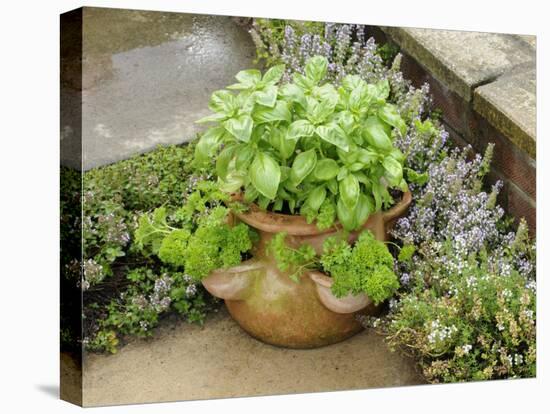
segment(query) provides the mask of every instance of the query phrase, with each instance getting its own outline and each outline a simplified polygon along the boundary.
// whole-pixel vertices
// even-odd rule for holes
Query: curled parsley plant
[[[303,272],[309,269],[319,269],[333,278],[332,292],[337,297],[341,297],[351,294],[365,293],[376,305],[393,296],[399,287],[398,279],[393,269],[394,265],[394,260],[385,243],[375,239],[372,233],[368,230],[361,233],[355,244],[351,246],[345,238],[334,236],[327,239],[323,246],[323,252],[319,257],[311,245],[305,243],[297,248],[290,247],[285,241],[287,235],[283,231],[274,236],[267,246],[268,251],[273,254],[280,270],[285,271],[292,270],[290,278],[299,283],[299,278]]]
[[[225,206],[209,204],[212,200],[198,190],[188,198],[193,201],[178,210],[174,216],[175,220],[180,220],[180,227],[174,227],[168,223],[166,209],[162,207],[158,208],[151,214],[142,216],[135,234],[136,242],[140,249],[147,251],[157,256],[165,264],[179,269],[183,268],[187,274],[198,282],[215,269],[231,267],[240,263],[244,254],[251,250],[255,233],[245,224],[241,223],[231,227],[228,223],[229,210]],[[202,212],[195,221],[191,210],[197,210]],[[217,195],[215,191],[210,193],[210,197]]]
[[[207,162],[213,157],[217,157],[216,168],[221,189],[229,193],[242,191],[246,202],[257,202],[262,208],[293,213],[297,210],[311,221],[321,215],[321,226],[326,227],[335,215],[347,231],[359,228],[371,214],[394,203],[389,190],[396,187],[406,192],[407,184],[403,177],[404,154],[392,144],[396,136],[406,132],[406,126],[395,106],[387,102],[390,91],[388,80],[371,84],[354,75],[346,76],[338,88],[331,83],[323,83],[328,67],[326,57],[314,56],[307,61],[304,74],[294,73],[293,82],[278,86],[284,71],[283,65],[273,66],[264,75],[253,69],[239,72],[236,77],[239,82],[213,94],[209,106],[214,113],[198,122],[213,122],[218,124],[205,132],[197,145],[196,158]],[[236,96],[231,90],[240,91]]]
[[[324,271],[333,278],[332,292],[337,298],[350,294],[364,293],[376,304],[380,303],[394,295],[400,285],[393,269],[394,260],[385,243],[376,240],[370,231],[364,231],[352,247],[344,239],[330,238],[325,241],[323,254],[320,258],[320,263]]]

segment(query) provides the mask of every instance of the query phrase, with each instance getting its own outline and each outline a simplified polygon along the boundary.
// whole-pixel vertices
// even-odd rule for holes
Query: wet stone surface
[[[205,128],[193,122],[209,113],[207,105],[211,93],[233,82],[234,75],[240,70],[252,67],[255,50],[248,34],[229,17],[93,8],[85,8],[83,16],[82,116],[83,166],[85,170],[127,158],[133,154],[145,152],[160,144],[177,144],[193,139],[197,132]],[[61,124],[62,141],[76,139],[75,127],[70,125],[70,118]],[[69,82],[62,93],[76,95]]]
[[[296,350],[280,348],[265,344],[250,337],[223,310],[207,319],[203,327],[182,322],[170,323],[166,320],[150,340],[134,340],[114,355],[88,354],[85,359],[83,385],[83,404],[89,406],[170,401],[315,392],[374,388],[423,384],[422,378],[417,372],[413,361],[389,350],[382,337],[371,331],[364,331],[341,343],[310,350]]]

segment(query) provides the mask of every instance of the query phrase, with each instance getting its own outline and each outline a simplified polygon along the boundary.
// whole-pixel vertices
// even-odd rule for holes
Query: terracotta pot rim
[[[235,214],[240,220],[253,227],[269,233],[274,233],[285,232],[289,235],[300,236],[310,236],[336,232],[342,229],[342,225],[338,222],[330,228],[323,230],[319,230],[315,223],[308,224],[304,216],[298,215],[292,215],[267,211],[263,210],[255,203],[249,203],[249,212]],[[412,193],[409,191],[403,193],[401,200],[399,201],[387,211],[381,211],[371,215],[367,222],[378,215],[380,215],[385,223],[403,214],[411,203],[412,199]],[[242,194],[234,194],[231,198],[235,201],[242,201]]]

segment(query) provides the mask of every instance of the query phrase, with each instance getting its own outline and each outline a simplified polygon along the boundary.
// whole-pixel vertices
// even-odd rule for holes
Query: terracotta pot
[[[253,252],[253,258],[229,269],[218,269],[202,281],[205,288],[214,296],[224,299],[229,312],[242,328],[255,338],[273,345],[294,348],[313,348],[342,341],[361,331],[362,327],[355,317],[357,313],[375,314],[377,309],[367,296],[361,295],[336,298],[330,291],[332,280],[321,272],[303,272],[298,283],[291,280],[288,273],[278,269],[275,259],[266,253],[266,245],[273,236],[280,232],[287,232],[287,245],[297,248],[304,243],[311,244],[320,255],[325,238],[343,231],[339,225],[320,232],[314,224],[308,224],[304,217],[267,212],[252,204],[246,213],[237,215],[237,219],[256,229],[261,239]],[[388,240],[388,232],[397,218],[405,213],[412,199],[408,191],[399,202],[389,210],[371,215],[361,231],[350,233],[349,241],[353,242],[364,228],[371,230],[377,239],[383,241]]]

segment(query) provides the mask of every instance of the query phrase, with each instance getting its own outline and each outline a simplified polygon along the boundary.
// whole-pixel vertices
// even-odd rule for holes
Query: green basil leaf
[[[280,128],[274,128],[270,135],[270,141],[272,146],[276,148],[283,159],[285,160],[291,157],[294,153],[297,141],[293,140],[287,139],[287,130]]]
[[[305,109],[307,105],[306,98],[303,90],[297,85],[292,83],[289,83],[282,86],[279,90],[279,94],[285,99],[291,102],[295,102],[302,106]]]
[[[240,171],[246,171],[252,160],[255,154],[255,150],[251,146],[244,144],[237,146],[235,153],[235,168]]]
[[[339,125],[344,131],[349,137],[353,132],[354,132],[357,127],[357,124],[354,117],[351,112],[346,110],[347,111],[342,111],[338,113],[337,121]]]
[[[386,104],[380,107],[378,111],[378,115],[380,119],[392,126],[398,129],[402,135],[405,135],[407,130],[407,126],[399,114],[395,105],[386,103]]]
[[[321,101],[326,101],[334,107],[338,103],[339,97],[338,93],[334,86],[330,83],[327,83],[321,86],[317,86],[313,88],[313,96],[317,99]]]
[[[356,177],[352,174],[347,174],[349,175],[340,181],[339,188],[340,197],[345,204],[348,209],[352,210],[356,207],[358,200],[360,192],[360,186],[358,181]]]
[[[307,77],[296,71],[293,75],[293,81],[302,91],[307,92],[311,91],[314,86],[315,86],[315,82]]]
[[[291,113],[288,106],[288,103],[284,101],[277,101],[274,107],[272,108],[262,106],[257,108],[253,113],[253,117],[255,122],[259,123],[279,121],[285,121],[290,122],[292,117]]]
[[[314,171],[314,177],[318,180],[325,181],[330,180],[338,175],[339,169],[339,165],[335,160],[331,159],[323,159],[318,161]]]
[[[386,129],[382,121],[376,116],[370,116],[366,121],[363,130],[363,136],[369,145],[377,149],[384,151],[391,151],[393,147],[392,141],[386,132]]]
[[[346,152],[349,151],[349,143],[345,133],[337,124],[331,123],[332,124],[322,125],[317,127],[315,132],[318,134],[321,139],[332,144]]]
[[[244,196],[244,201],[248,203],[252,203],[253,202],[259,197],[259,193],[253,185],[247,185],[245,189]]]
[[[216,173],[220,179],[224,180],[228,174],[229,166],[234,157],[235,153],[236,145],[227,146],[223,151],[221,151],[216,160]]]
[[[375,84],[376,92],[376,98],[380,101],[386,100],[389,96],[390,92],[390,88],[389,81],[386,79]]]
[[[317,155],[314,149],[312,149],[301,153],[297,155],[293,162],[291,171],[290,176],[292,183],[296,186],[300,184],[312,171],[315,167],[317,160]]]
[[[200,120],[195,121],[195,123],[200,123],[215,122],[219,122],[226,119],[228,117],[224,114],[220,113],[215,113],[199,119]]]
[[[270,108],[274,108],[277,98],[278,88],[275,86],[270,86],[261,90],[254,92],[255,100],[258,104],[263,105]]]
[[[330,179],[326,184],[327,187],[332,194],[336,195],[338,192],[338,183],[336,179]]]
[[[240,173],[236,171],[232,171],[223,179],[219,178],[219,187],[222,192],[233,193],[239,190],[243,186],[244,182],[244,176]]]
[[[336,208],[336,211],[339,222],[341,223],[345,230],[350,231],[354,230],[356,227],[355,223],[356,223],[355,215],[353,210],[348,208],[344,202],[343,203],[342,197],[339,197]]]
[[[305,70],[306,77],[315,83],[319,83],[326,75],[327,70],[328,66],[328,62],[326,58],[322,56],[318,55],[308,59],[306,63]]]
[[[285,66],[281,64],[282,65],[277,65],[270,68],[264,75],[262,79],[262,82],[266,85],[273,85],[277,84],[280,80],[284,72],[285,68]]]
[[[371,165],[377,161],[378,159],[378,154],[375,152],[368,149],[360,148],[357,150],[358,156],[357,161],[359,161],[363,163],[363,164],[367,166]]]
[[[296,140],[304,136],[312,136],[315,132],[315,128],[309,121],[305,120],[297,120],[290,124],[287,133],[287,139],[292,140]]]
[[[235,77],[240,83],[248,88],[255,87],[261,80],[261,72],[256,69],[247,69],[249,70],[244,70],[237,73]]]
[[[353,90],[361,88],[362,85],[366,84],[366,83],[360,76],[356,75],[348,75],[343,78],[342,82],[342,86],[349,91],[353,91]]]
[[[250,167],[249,172],[251,182],[260,194],[271,200],[275,198],[279,184],[281,174],[279,165],[267,154],[260,152],[256,156]]]
[[[200,162],[206,162],[210,160],[214,157],[216,151],[220,146],[223,138],[225,134],[225,130],[222,126],[218,126],[209,129],[201,136],[195,148],[195,159]]]
[[[252,133],[253,123],[252,118],[248,115],[242,115],[238,117],[226,120],[223,124],[226,130],[237,139],[244,142],[248,142]]]
[[[375,211],[379,211],[381,209],[382,205],[382,193],[384,190],[383,186],[380,184],[378,180],[371,181],[372,183],[372,192],[375,202]]]
[[[374,203],[372,199],[364,194],[360,194],[357,205],[355,209],[355,227],[358,228],[362,226],[367,220],[370,214],[374,212]]]
[[[360,170],[364,169],[365,166],[366,165],[361,162],[355,162],[348,167],[349,171],[354,172],[360,171]]]
[[[335,109],[335,104],[329,101],[318,101],[311,97],[306,97],[307,105],[307,116],[313,123],[318,124],[323,122],[333,114]]]
[[[306,200],[305,205],[312,211],[317,212],[324,201],[326,197],[326,188],[323,186],[318,186],[311,191],[308,196]]]
[[[390,185],[394,186],[398,186],[403,177],[403,170],[402,166],[398,161],[388,155],[383,161],[382,164],[387,173],[386,176]]]
[[[235,109],[235,99],[234,95],[230,92],[226,90],[218,90],[213,93],[210,98],[208,106],[212,111],[224,114],[228,114]]]

